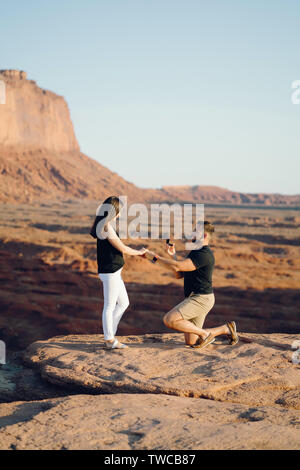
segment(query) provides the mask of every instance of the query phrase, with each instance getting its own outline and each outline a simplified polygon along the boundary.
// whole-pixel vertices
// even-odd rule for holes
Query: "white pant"
[[[103,289],[104,303],[102,315],[102,320],[104,336],[104,340],[110,340],[114,338],[122,315],[129,305],[129,301],[128,296],[124,282],[121,276],[122,268],[114,273],[99,273],[99,277],[103,284]]]

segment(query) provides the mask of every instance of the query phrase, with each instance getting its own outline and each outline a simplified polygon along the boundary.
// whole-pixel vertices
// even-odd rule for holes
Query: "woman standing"
[[[97,255],[98,271],[99,277],[103,284],[103,289],[104,303],[102,315],[103,331],[107,349],[121,349],[129,347],[118,341],[115,337],[119,323],[123,314],[129,305],[129,300],[125,285],[121,275],[124,264],[124,260],[123,255],[140,256],[145,254],[147,250],[143,248],[138,251],[127,246],[122,242],[112,226],[111,222],[118,217],[123,206],[122,202],[115,196],[111,196],[105,200],[100,208],[95,220],[90,232],[93,238],[97,238]]]

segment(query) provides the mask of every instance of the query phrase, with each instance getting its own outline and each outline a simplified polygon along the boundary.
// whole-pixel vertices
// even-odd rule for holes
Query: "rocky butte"
[[[2,106],[0,116],[0,139],[1,145],[8,149],[28,151],[46,150],[50,152],[77,152],[80,150],[71,121],[68,107],[63,97],[57,95],[49,91],[39,88],[34,80],[28,80],[26,72],[14,70],[0,70],[0,79],[4,80],[6,84],[6,104]]]
[[[202,202],[218,204],[296,205],[300,205],[300,195],[288,196],[277,194],[249,194],[236,192],[214,186],[170,186],[159,189],[141,189],[82,153],[76,138],[68,106],[64,98],[50,91],[40,88],[35,81],[28,79],[26,72],[15,70],[0,70],[0,80],[5,83],[6,93],[6,104],[0,104],[0,177],[1,191],[0,200],[7,202],[29,202],[50,199],[86,198],[99,201],[109,194],[126,194],[132,201],[155,201]]]
[[[109,193],[127,194],[135,199],[141,197],[144,192],[82,153],[76,138],[68,106],[64,98],[50,91],[42,89],[32,80],[28,80],[26,72],[15,70],[0,70],[0,80],[5,82],[6,94],[6,103],[0,105],[0,173],[1,193],[0,200],[7,202],[31,202],[49,198],[53,200],[72,198],[86,198],[98,200],[104,198]]]

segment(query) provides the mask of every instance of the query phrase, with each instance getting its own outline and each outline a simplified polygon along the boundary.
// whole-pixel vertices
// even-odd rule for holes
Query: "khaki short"
[[[184,319],[190,321],[195,324],[198,328],[202,328],[205,318],[208,313],[213,307],[215,302],[215,298],[214,294],[195,294],[192,292],[189,297],[188,297],[174,308],[174,310],[178,310],[181,314]]]

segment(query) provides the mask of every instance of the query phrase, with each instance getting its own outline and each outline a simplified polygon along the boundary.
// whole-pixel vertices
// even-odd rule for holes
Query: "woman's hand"
[[[147,255],[145,254],[149,251],[144,247],[142,247],[142,248],[138,250],[138,255],[142,256]]]
[[[150,259],[152,259],[155,255],[156,257],[156,253],[152,252],[152,251],[147,249],[146,252],[147,258]]]

